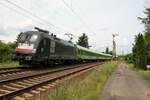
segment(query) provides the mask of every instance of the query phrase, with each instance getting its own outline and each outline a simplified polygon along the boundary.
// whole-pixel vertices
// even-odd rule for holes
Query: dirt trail
[[[118,68],[112,75],[108,80],[108,81],[105,86],[100,100],[150,100],[150,84],[146,83],[143,79],[134,72],[127,68],[127,65],[124,64],[120,64]]]

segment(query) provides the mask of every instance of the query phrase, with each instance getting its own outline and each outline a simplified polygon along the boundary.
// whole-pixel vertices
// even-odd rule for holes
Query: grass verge
[[[11,61],[7,61],[9,62],[1,63],[0,64],[0,68],[5,68],[18,67],[19,65],[19,63],[17,62]]]
[[[133,64],[128,64],[130,68],[131,69],[138,73],[139,75],[143,77],[146,81],[150,83],[150,69],[146,70],[138,69],[140,68],[135,68]]]
[[[41,100],[99,100],[104,86],[107,80],[114,70],[117,68],[118,62],[107,62],[96,69],[94,70],[83,78],[71,79],[73,80],[68,81],[62,86],[55,89],[49,93],[45,94]]]

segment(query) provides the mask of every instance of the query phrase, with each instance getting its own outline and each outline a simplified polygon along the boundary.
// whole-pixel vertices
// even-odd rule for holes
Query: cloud
[[[0,27],[0,34],[1,36],[5,36],[9,35],[9,34],[6,29],[3,28],[5,27]]]
[[[145,2],[144,3],[146,8],[149,8],[150,6],[150,1],[148,0],[144,0]]]
[[[17,26],[11,27],[7,27],[3,28],[5,27],[0,27],[0,40],[2,40],[6,42],[11,42],[16,40],[17,36],[20,32],[28,31],[34,28],[32,27],[34,26],[29,26],[31,25],[27,26],[24,26],[20,27],[22,26],[18,27]]]
[[[28,26],[21,27],[17,30],[21,32],[32,30],[34,29],[34,26],[30,25],[26,25]],[[35,27],[36,27],[36,26],[35,25]]]
[[[109,28],[105,27],[104,28],[100,28],[99,31],[106,32],[110,31],[109,30]]]

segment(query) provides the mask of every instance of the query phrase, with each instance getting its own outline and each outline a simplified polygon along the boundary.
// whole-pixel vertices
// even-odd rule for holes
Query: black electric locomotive
[[[17,40],[18,45],[15,51],[12,56],[12,59],[16,59],[19,60],[20,64],[47,64],[51,65],[55,63],[59,63],[66,62],[76,61],[77,59],[77,52],[76,45],[73,44],[73,43],[66,41],[63,40],[56,37],[57,36],[52,34],[50,35],[49,36],[49,32],[36,27],[34,28],[38,31],[29,31],[20,33]]]

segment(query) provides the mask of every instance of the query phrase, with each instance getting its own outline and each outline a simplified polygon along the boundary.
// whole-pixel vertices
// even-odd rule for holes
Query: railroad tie
[[[51,83],[52,85],[56,86],[57,84],[58,83],[55,82]]]
[[[27,86],[25,86],[13,83],[10,83],[11,86],[12,84],[12,86],[20,88],[20,87],[23,88]]]
[[[40,80],[34,79],[29,79],[29,81],[34,82],[42,82]]]
[[[36,83],[29,80],[24,80],[23,82],[31,84],[35,84]]]
[[[30,93],[35,94],[39,94],[41,92],[39,91],[33,90],[32,89]]]
[[[18,88],[13,87],[6,85],[4,85],[2,86],[11,90],[18,90]]]
[[[49,89],[51,87],[49,86],[41,86],[45,89]]]
[[[41,79],[39,78],[33,78],[34,80],[41,81]]]
[[[23,96],[27,98],[28,97],[32,97],[34,96],[30,93],[24,93]]]
[[[22,81],[16,83],[23,85],[28,86],[32,85],[30,84],[32,83],[21,82]]]
[[[9,76],[13,74],[9,73],[6,75],[10,75]]]
[[[12,91],[1,89],[0,88],[0,92],[9,93]]]
[[[50,86],[52,88],[55,86],[51,84],[48,84],[48,86]]]
[[[0,77],[4,77],[8,75],[5,74],[2,74]]]
[[[43,92],[47,90],[43,88],[40,88],[36,89]]]

